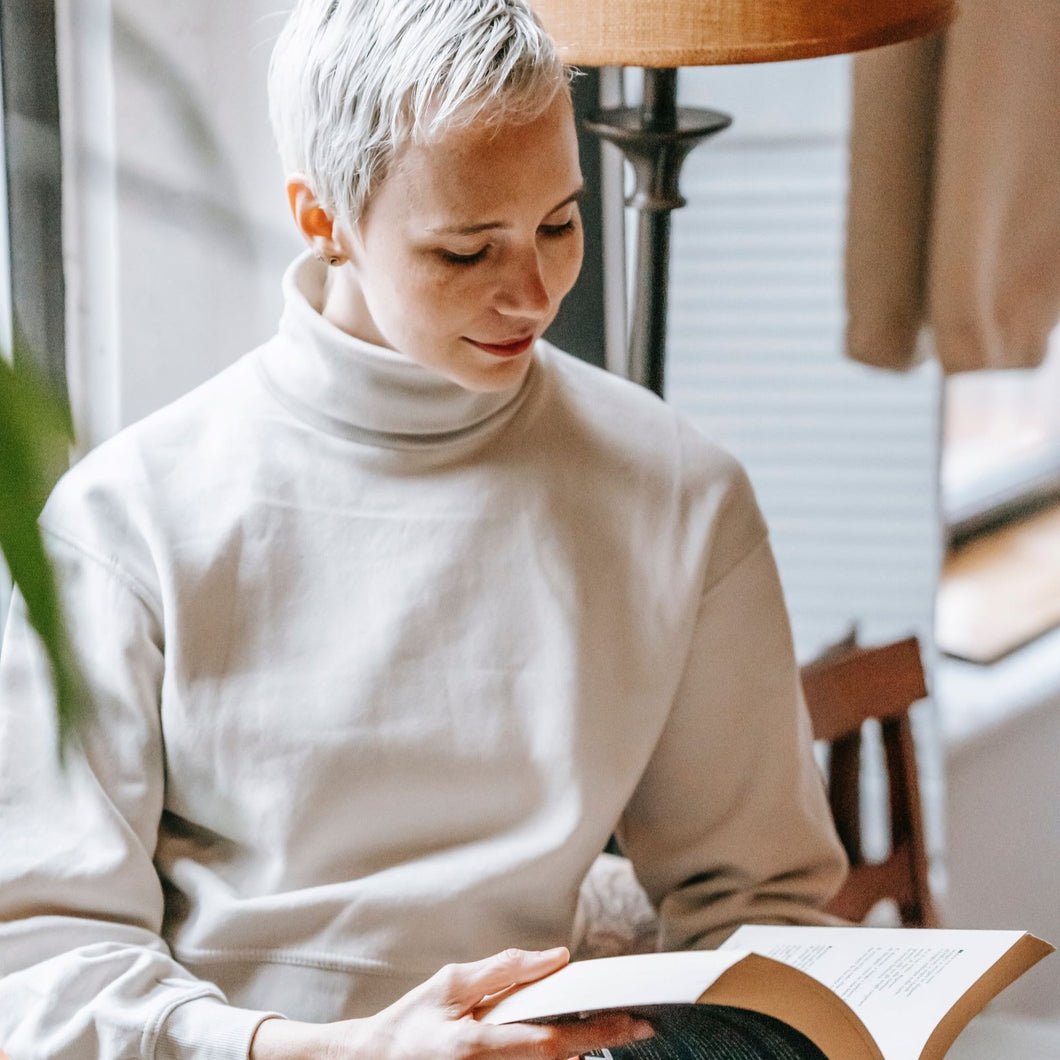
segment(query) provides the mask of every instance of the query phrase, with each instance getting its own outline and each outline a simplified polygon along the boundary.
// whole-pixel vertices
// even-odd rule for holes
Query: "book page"
[[[644,976],[644,955],[591,960],[572,963],[549,976],[521,988],[478,1017],[487,1022],[502,1023],[610,1008],[627,1008],[669,1003],[693,1004],[721,975],[747,954],[743,952],[697,951],[648,955],[651,976]]]
[[[1024,935],[1021,931],[747,926],[740,928],[720,949],[749,950],[794,966],[817,979],[844,1000],[855,1011],[877,1043],[885,1060],[908,1060],[919,1057],[935,1026],[965,992]]]

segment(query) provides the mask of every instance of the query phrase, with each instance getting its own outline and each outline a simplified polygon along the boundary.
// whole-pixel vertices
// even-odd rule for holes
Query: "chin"
[[[464,367],[445,372],[447,377],[468,391],[479,393],[491,393],[512,388],[520,384],[528,372],[532,359],[532,351],[511,360],[485,366]]]

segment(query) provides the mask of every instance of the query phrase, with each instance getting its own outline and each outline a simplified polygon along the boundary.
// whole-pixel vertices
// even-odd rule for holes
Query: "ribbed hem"
[[[165,1019],[159,1032],[152,1060],[247,1060],[252,1039],[259,1025],[265,1020],[280,1014],[231,1007],[214,997],[198,997],[177,1005]]]

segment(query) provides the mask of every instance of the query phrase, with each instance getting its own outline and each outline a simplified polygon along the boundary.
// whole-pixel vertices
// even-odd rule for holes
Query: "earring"
[[[328,259],[328,264],[333,267],[340,265],[340,260],[338,256],[333,256]]]

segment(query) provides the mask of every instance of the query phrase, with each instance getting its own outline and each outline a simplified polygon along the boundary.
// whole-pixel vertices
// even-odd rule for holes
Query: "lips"
[[[532,344],[534,340],[534,334],[525,337],[502,343],[484,343],[470,339],[466,341],[492,355],[502,357],[514,357],[526,351]]]

